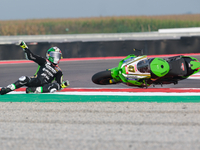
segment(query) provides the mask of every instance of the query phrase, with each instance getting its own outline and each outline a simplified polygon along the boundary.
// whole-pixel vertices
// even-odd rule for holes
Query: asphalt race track
[[[53,149],[66,150],[100,150],[104,149],[115,150],[143,149],[154,150],[167,150],[171,149],[176,150],[195,150],[200,149],[200,103],[167,103],[127,102],[88,102],[80,103],[76,102],[72,103],[39,103],[35,102],[31,103],[25,102],[0,102],[0,149],[13,150],[17,149],[24,150],[38,149],[49,150]],[[122,84],[107,86],[102,86],[96,85],[91,82],[91,78],[94,73],[117,66],[119,61],[117,58],[112,60],[99,60],[71,61],[61,62],[60,66],[64,74],[64,78],[70,81],[70,88],[132,88]],[[33,63],[25,64],[0,64],[0,87],[6,86],[11,83],[15,82],[19,77],[24,75],[31,76],[36,72],[37,65]],[[182,81],[177,85],[169,85],[163,87],[167,88],[200,88],[200,80],[187,79],[189,80]],[[157,85],[156,88],[163,88]],[[200,58],[198,55],[196,58]]]
[[[65,80],[69,80],[70,84],[70,88],[132,88],[134,87],[129,87],[123,84],[111,85],[104,85],[106,86],[98,85],[94,84],[91,80],[91,77],[96,73],[100,71],[103,71],[107,69],[112,68],[117,66],[120,59],[105,59],[103,60],[94,60],[72,61],[68,61],[60,62],[59,66],[62,70],[64,75],[63,79]],[[20,77],[25,75],[26,76],[33,76],[36,71],[37,67],[37,64],[33,63],[22,63],[20,64],[0,64],[0,87],[3,87],[16,81]],[[200,80],[194,80],[189,79],[181,81],[176,85],[171,84],[162,86],[165,88],[200,88]],[[192,56],[194,57],[200,60],[200,56]],[[163,88],[159,85],[157,85],[156,88]],[[152,88],[154,87],[149,87]]]

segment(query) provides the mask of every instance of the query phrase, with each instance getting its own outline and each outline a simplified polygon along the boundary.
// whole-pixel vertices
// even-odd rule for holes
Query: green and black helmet
[[[47,59],[51,62],[55,64],[58,64],[60,60],[61,58],[62,60],[62,54],[61,50],[57,47],[53,47],[49,49],[46,54]]]

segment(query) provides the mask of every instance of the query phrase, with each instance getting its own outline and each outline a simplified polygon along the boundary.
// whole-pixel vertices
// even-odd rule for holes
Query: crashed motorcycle
[[[93,83],[101,85],[105,85],[123,83],[129,86],[134,86],[138,87],[147,88],[152,85],[155,86],[155,85],[174,84],[178,84],[179,81],[186,79],[190,76],[200,71],[200,63],[196,58],[188,56],[183,56],[181,55],[172,57],[164,58],[157,57],[153,58],[148,58],[147,55],[137,56],[133,54],[131,54],[119,62],[118,67],[113,68],[102,71],[97,73],[92,76],[92,79]]]

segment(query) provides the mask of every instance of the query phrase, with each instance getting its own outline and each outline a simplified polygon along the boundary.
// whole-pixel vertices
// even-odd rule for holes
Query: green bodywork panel
[[[151,71],[156,75],[156,76],[161,77],[165,75],[169,72],[170,68],[169,64],[168,63],[168,62],[161,58],[157,58],[153,59],[153,60],[150,64]]]
[[[108,70],[111,70],[111,74],[114,80],[117,82],[121,81],[125,83],[129,83],[139,86],[143,84],[141,81],[139,83],[138,80],[129,80],[121,74],[124,74],[122,73],[126,74],[125,67],[122,67],[122,66],[124,63],[130,61],[128,60],[132,60],[132,59],[137,57],[136,55],[132,54],[130,55],[127,56],[127,57],[120,61],[118,67],[112,68]]]
[[[197,58],[191,57],[189,55],[189,58],[193,59],[192,60],[191,62],[190,60],[191,69],[194,70],[193,74],[195,74],[199,72],[200,70],[200,63]],[[184,57],[188,57],[188,56],[181,56]],[[187,75],[186,79],[188,77]],[[190,76],[191,76],[191,75],[190,74]]]
[[[193,70],[199,68],[200,68],[200,62],[192,61],[190,62],[191,66],[192,71]]]

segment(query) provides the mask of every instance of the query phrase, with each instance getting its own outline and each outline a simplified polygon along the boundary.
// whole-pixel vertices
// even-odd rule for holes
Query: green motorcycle
[[[163,58],[156,57],[154,58],[149,58],[145,55],[136,57],[138,56],[132,54],[127,56],[127,57],[120,61],[118,67],[113,68],[102,71],[97,73],[92,76],[92,79],[93,83],[103,85],[115,84],[119,83],[123,83],[130,86],[143,87],[148,87],[151,85],[158,85],[169,84],[173,83],[174,84],[178,84],[178,81],[183,80],[196,73],[199,72],[200,68],[200,63],[196,58],[188,56],[181,56],[183,55],[173,57]]]

